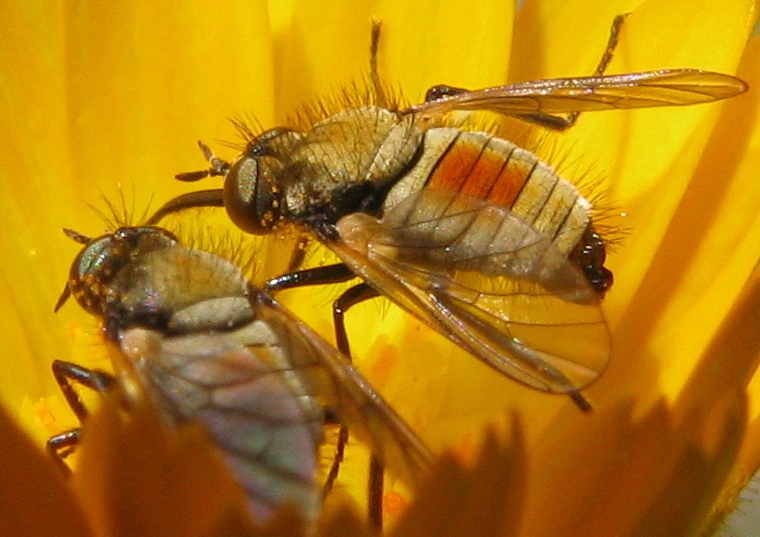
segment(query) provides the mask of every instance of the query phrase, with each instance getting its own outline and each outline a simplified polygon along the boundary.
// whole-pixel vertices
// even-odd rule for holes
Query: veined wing
[[[552,246],[551,240],[540,235],[506,209],[454,193],[423,189],[392,209],[380,220],[358,213],[343,218],[337,225],[341,240],[329,245],[349,267],[382,293],[447,337],[496,369],[522,383],[540,390],[573,394],[598,378],[606,366],[610,345],[609,334],[601,312],[599,296],[593,291],[580,270]]]
[[[733,76],[715,72],[689,69],[670,69],[617,75],[547,79],[512,84],[462,92],[455,95],[416,105],[402,112],[420,115],[437,115],[456,110],[486,110],[508,115],[533,114],[538,113],[551,114],[618,109],[643,108],[706,103],[731,97],[746,91],[747,83]]]
[[[264,322],[253,321],[230,333],[210,332],[167,337],[154,330],[134,328],[123,331],[119,340],[122,350],[144,389],[169,422],[197,421],[203,424],[246,494],[248,505],[256,520],[263,524],[285,501],[294,502],[308,520],[315,521],[321,508],[321,492],[317,479],[319,467],[318,448],[322,438],[323,412],[319,402],[306,383],[298,377],[300,371],[290,366],[273,332]]]
[[[374,454],[384,461],[390,471],[412,485],[418,485],[434,458],[426,446],[345,357],[333,347],[275,301],[263,293],[258,296],[256,304],[257,316],[264,320],[289,341],[292,356],[307,357],[311,368],[303,371],[318,394],[338,415],[341,422],[347,425],[355,436],[371,445]]]
[[[427,447],[346,359],[333,347],[266,295],[253,291],[252,320],[236,330],[225,332],[203,332],[161,339],[153,332],[140,329],[130,332],[132,339],[122,336],[122,348],[142,350],[130,362],[137,364],[144,383],[154,386],[161,396],[155,399],[169,399],[173,405],[165,410],[171,415],[198,417],[206,423],[214,439],[234,459],[232,466],[251,496],[261,501],[265,513],[282,498],[299,498],[306,514],[313,513],[312,479],[317,445],[321,442],[322,405],[328,405],[357,437],[371,445],[374,453],[387,463],[389,469],[411,485],[416,485],[434,459]],[[205,300],[192,306],[194,311],[213,312],[214,318],[227,308],[239,313],[242,306],[225,297]],[[141,343],[139,338],[151,338]]]

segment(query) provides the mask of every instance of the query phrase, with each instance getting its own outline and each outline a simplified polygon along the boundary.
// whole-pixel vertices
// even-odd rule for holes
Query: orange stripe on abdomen
[[[478,199],[482,199],[501,206],[510,207],[520,192],[533,167],[532,163],[511,159],[515,146],[506,141],[491,137],[483,133],[473,133],[463,132],[438,160],[426,184],[426,188],[458,192]]]
[[[480,132],[469,132],[447,127],[429,129],[425,134],[424,148],[416,164],[390,189],[383,207],[384,211],[392,211],[410,197],[428,190],[451,192],[458,195],[450,198],[460,209],[469,207],[475,210],[486,204],[507,209],[508,214],[549,239],[560,253],[566,255],[571,252],[585,232],[591,217],[591,206],[572,183],[558,176],[555,170],[538,159],[535,154],[508,141]],[[436,220],[447,210],[445,203],[433,211],[434,202],[425,201],[423,210],[414,204],[403,209],[405,221],[422,222]]]

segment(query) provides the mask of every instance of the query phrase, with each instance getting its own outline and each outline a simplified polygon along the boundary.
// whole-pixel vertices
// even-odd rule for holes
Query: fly
[[[68,230],[67,235],[85,245],[72,264],[69,280],[55,310],[61,307],[70,296],[101,322],[104,336],[117,350],[114,360],[115,377],[65,362],[54,362],[53,371],[75,413],[82,418],[87,414],[71,385],[76,382],[102,392],[117,387],[128,401],[131,392],[123,384],[136,385],[149,398],[167,426],[179,426],[189,421],[202,423],[244,490],[254,520],[262,524],[282,502],[294,502],[309,521],[315,522],[321,505],[321,490],[318,480],[320,446],[327,407],[372,447],[372,452],[409,484],[416,485],[433,458],[427,448],[345,357],[269,296],[251,285],[237,265],[219,255],[182,246],[172,233],[157,227],[123,227],[93,240]],[[54,453],[66,453],[79,438],[78,429],[53,438],[50,445]]]
[[[373,28],[372,53],[374,104],[353,106],[316,120],[307,128],[277,127],[256,135],[243,124],[238,125],[247,142],[243,151],[232,163],[218,159],[206,145],[200,144],[211,168],[177,177],[189,181],[216,175],[224,176],[224,188],[184,194],[166,203],[149,221],[155,223],[168,214],[195,207],[223,206],[236,226],[252,234],[269,234],[289,225],[303,231],[335,252],[341,264],[293,272],[271,280],[265,288],[271,291],[303,285],[346,281],[358,277],[364,281],[340,296],[334,304],[337,347],[348,356],[349,346],[343,323],[344,311],[359,302],[382,294],[496,370],[533,389],[569,395],[583,411],[591,407],[579,392],[597,379],[607,367],[611,338],[601,311],[601,301],[614,280],[611,271],[605,267],[606,243],[592,218],[592,206],[576,187],[531,152],[490,133],[464,130],[447,119],[451,111],[490,111],[561,131],[571,126],[581,112],[700,104],[730,98],[747,90],[744,81],[726,74],[692,69],[669,69],[607,76],[602,74],[610,60],[624,16],[616,18],[605,53],[594,76],[538,80],[476,90],[439,86],[429,89],[424,103],[405,108],[395,107],[385,95],[375,69],[379,26]]]

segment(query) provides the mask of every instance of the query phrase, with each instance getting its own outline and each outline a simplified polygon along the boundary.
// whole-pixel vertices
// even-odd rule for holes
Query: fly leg
[[[115,381],[115,378],[111,375],[102,371],[89,369],[70,362],[55,360],[52,365],[53,374],[60,388],[70,407],[80,421],[81,422],[85,421],[89,414],[79,395],[74,388],[75,384],[82,385],[95,391],[102,394],[109,390]]]
[[[159,208],[144,224],[150,226],[158,224],[164,218],[169,215],[189,209],[195,208],[216,207],[224,207],[223,194],[222,189],[211,189],[192,192],[178,196],[172,199]]]
[[[510,114],[514,117],[552,130],[561,131],[567,130],[575,124],[581,111],[573,111],[565,117],[542,113]],[[619,37],[623,24],[629,13],[620,15],[614,19],[610,29],[610,33],[605,50],[593,75],[599,77],[603,76],[613,56],[619,41]],[[444,85],[436,85],[426,91],[425,102],[429,102],[467,92],[470,90]]]
[[[102,371],[89,369],[70,362],[55,360],[52,365],[53,374],[68,404],[82,424],[90,414],[73,386],[82,385],[99,393],[105,393],[113,384],[115,380],[113,376]],[[81,438],[81,428],[74,428],[49,438],[46,444],[46,449],[58,466],[66,473],[70,473],[69,467],[65,464],[65,460],[74,450]]]
[[[310,242],[310,238],[306,235],[299,235],[289,260],[288,267],[288,272],[291,273],[296,271],[302,264],[305,258],[307,248]]]
[[[345,264],[339,263],[321,267],[317,267],[288,273],[284,275],[270,279],[264,285],[263,291],[267,293],[275,293],[282,290],[306,286],[328,284],[343,283],[355,278],[355,274],[349,270]]]
[[[370,51],[370,79],[375,97],[377,106],[381,108],[389,108],[391,104],[384,86],[380,79],[378,67],[378,55],[381,30],[381,22],[373,19],[371,28]]]
[[[580,111],[575,111],[570,113],[567,117],[555,116],[548,114],[524,114],[516,115],[517,118],[554,130],[563,131],[572,127],[576,122],[580,115]],[[615,16],[611,26],[609,36],[605,50],[593,75],[594,76],[603,76],[614,55],[614,51],[618,45],[620,32],[624,22],[630,13]]]
[[[348,441],[348,429],[341,424],[338,418],[329,407],[325,411],[325,423],[339,426],[335,450],[332,460],[331,466],[322,488],[322,494],[323,498],[330,492],[338,476],[341,465],[344,459],[345,447]]]
[[[224,207],[223,189],[209,189],[183,194],[172,199],[159,208],[144,224],[149,226],[158,224],[166,216],[192,208],[219,207]],[[204,142],[198,141],[198,145],[209,165],[207,169],[190,172],[180,173],[174,177],[182,182],[194,182],[206,177],[225,176],[229,171],[231,164],[215,156],[211,149]]]
[[[347,357],[351,358],[349,343],[345,326],[344,313],[351,307],[357,304],[381,295],[374,288],[365,283],[360,283],[348,289],[341,295],[336,300],[333,305],[333,316],[337,348]]]
[[[378,291],[364,282],[347,289],[333,304],[333,316],[337,348],[351,360],[350,348],[345,327],[344,313],[354,305],[379,296]],[[384,465],[379,458],[372,454],[370,458],[368,481],[368,517],[371,525],[380,531],[383,523],[382,503],[384,482]],[[348,441],[348,430],[341,426],[341,433],[345,429],[345,441]],[[338,435],[340,440],[343,435]]]

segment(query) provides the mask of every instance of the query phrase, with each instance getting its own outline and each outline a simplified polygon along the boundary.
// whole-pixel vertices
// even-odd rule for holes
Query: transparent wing
[[[538,113],[551,114],[618,109],[641,108],[705,103],[728,98],[746,91],[748,85],[740,79],[726,74],[700,70],[674,69],[615,75],[537,80],[464,92],[456,95],[416,105],[403,112],[423,115],[435,115],[457,110],[486,110],[508,115]]]
[[[260,294],[257,304],[257,315],[281,333],[283,341],[287,340],[291,355],[297,360],[307,360],[305,364],[295,364],[307,378],[319,397],[337,413],[340,421],[349,427],[354,435],[371,446],[374,454],[382,459],[390,471],[414,486],[418,485],[433,460],[431,452],[409,427],[340,352],[315,333],[307,326],[266,295]]]
[[[122,352],[169,421],[199,420],[204,424],[247,494],[251,510],[259,521],[265,521],[284,500],[294,501],[309,519],[318,516],[321,492],[316,480],[319,462],[317,449],[322,440],[323,404],[329,405],[360,439],[366,441],[389,468],[410,485],[417,485],[434,458],[425,445],[342,355],[296,318],[266,296],[256,294],[252,321],[233,331],[199,332],[167,338],[155,331],[139,328],[123,331],[120,339]],[[226,297],[202,302],[205,311],[231,307]]]
[[[321,441],[323,417],[319,403],[284,360],[271,330],[263,323],[253,321],[234,331],[197,333],[166,337],[156,331],[140,328],[125,330],[120,335],[121,348],[138,380],[170,424],[194,421],[202,423],[224,456],[225,461],[246,493],[249,507],[256,520],[264,523],[285,500],[295,503],[309,520],[317,519],[321,504],[321,492],[317,478],[319,466],[318,447]],[[207,306],[214,307],[214,300],[209,300]]]
[[[364,214],[354,214],[343,218],[337,225],[341,240],[329,245],[348,266],[378,290],[489,365],[520,382],[540,390],[573,394],[598,378],[606,366],[610,348],[609,333],[601,312],[599,297],[590,287],[581,271],[554,248],[550,242],[504,208],[454,193],[424,189],[405,200],[379,220]]]

